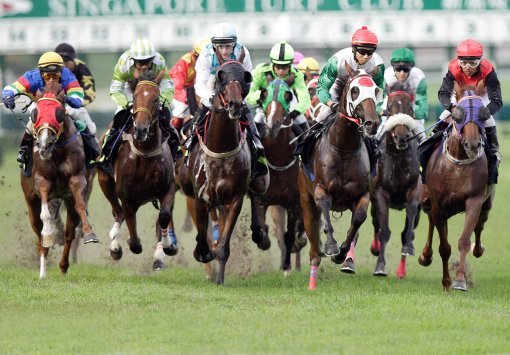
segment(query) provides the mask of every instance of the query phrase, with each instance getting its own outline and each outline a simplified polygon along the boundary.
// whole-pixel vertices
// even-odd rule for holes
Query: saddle
[[[306,170],[311,171],[312,159],[313,148],[322,135],[326,133],[335,121],[335,115],[332,115],[321,122],[317,122],[308,129],[305,133],[298,137],[297,144],[294,153],[295,156],[300,156],[302,162]]]

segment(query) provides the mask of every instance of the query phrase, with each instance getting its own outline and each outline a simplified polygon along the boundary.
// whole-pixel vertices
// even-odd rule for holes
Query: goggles
[[[477,68],[481,61],[480,59],[459,59],[459,63],[461,67],[466,68]]]
[[[149,59],[140,60],[136,60],[135,58],[134,62],[135,66],[140,67],[146,66],[150,66],[153,60],[153,58],[147,58]]]
[[[411,69],[411,67],[407,66],[393,66],[394,71],[396,72],[400,72],[409,73]]]
[[[367,55],[368,56],[372,56],[374,54],[375,50],[375,48],[373,49],[360,48],[356,48],[356,52],[363,56]]]
[[[291,64],[274,64],[275,69],[282,70],[290,69]]]
[[[61,74],[58,72],[43,72],[42,74],[42,78],[45,80],[54,79],[59,80],[61,78]]]

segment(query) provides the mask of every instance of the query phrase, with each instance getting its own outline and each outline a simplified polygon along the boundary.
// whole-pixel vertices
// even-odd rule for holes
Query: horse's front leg
[[[222,285],[224,284],[224,279],[226,264],[230,254],[230,240],[237,220],[241,211],[243,202],[243,195],[239,195],[228,205],[227,205],[219,211],[224,217],[220,219],[223,221],[221,230],[222,234],[218,245],[216,251],[219,261],[219,270],[217,280],[217,284]]]
[[[448,241],[448,233],[447,218],[441,214],[437,205],[433,203],[430,213],[432,220],[439,234],[439,253],[441,257],[442,261],[443,274],[442,283],[444,291],[449,291],[451,284],[451,278],[449,272],[449,267],[448,263],[451,255],[451,247]]]
[[[197,233],[196,240],[197,244],[193,253],[196,260],[203,263],[208,263],[216,258],[216,254],[211,251],[208,241],[207,235],[208,223],[209,215],[206,203],[201,199],[199,198],[194,200],[195,208],[194,217],[196,225]]]
[[[67,217],[65,228],[65,232],[64,247],[62,256],[59,265],[62,274],[66,274],[68,270],[69,266],[69,257],[72,245],[75,238],[76,229],[80,222],[80,216],[76,212],[72,203],[66,201]]]
[[[265,216],[261,216],[264,214],[264,209],[260,201],[260,197],[252,192],[249,193],[250,199],[251,210],[252,218],[251,223],[252,237],[252,241],[262,250],[267,250],[270,248],[271,244],[267,231],[267,227],[265,224]]]
[[[98,179],[102,192],[109,202],[111,206],[114,219],[114,223],[109,232],[110,242],[110,255],[115,260],[121,259],[122,255],[122,248],[119,242],[120,236],[120,229],[121,225],[124,221],[124,214],[115,190],[115,180],[108,174],[98,169]]]
[[[474,229],[478,222],[483,201],[482,202],[483,196],[466,199],[466,207],[464,228],[458,243],[458,247],[460,255],[459,258],[459,263],[456,274],[456,278],[453,284],[453,289],[463,291],[467,291],[467,283],[465,279],[465,269],[466,257],[470,250],[471,244],[470,238]]]
[[[385,250],[386,246],[389,241],[391,235],[391,231],[389,227],[389,202],[390,198],[389,194],[381,189],[380,189],[375,192],[374,204],[372,204],[372,208],[375,212],[377,220],[377,225],[380,227],[379,232],[379,239],[380,243],[379,254],[377,260],[376,266],[373,274],[376,276],[387,276],[385,254]]]
[[[127,241],[131,251],[135,254],[140,254],[142,251],[142,247],[140,239],[137,233],[137,223],[136,214],[139,206],[128,202],[123,200],[122,203],[123,208],[129,233],[129,237]]]
[[[55,244],[56,238],[56,232],[53,228],[52,220],[52,216],[50,211],[48,198],[51,188],[51,183],[45,178],[39,175],[37,175],[35,179],[36,184],[36,188],[39,192],[40,197],[41,201],[41,207],[40,218],[43,224],[41,232],[41,238],[40,242],[43,248],[47,248],[51,247]]]
[[[159,270],[165,267],[164,260],[165,255],[174,255],[178,252],[177,239],[173,227],[172,215],[175,193],[174,185],[172,185],[165,195],[164,195],[159,198],[160,204],[160,210],[158,217],[156,228],[156,237],[157,241],[156,248],[154,255],[153,270]]]
[[[26,202],[28,210],[28,215],[33,232],[37,235],[38,239],[37,248],[39,257],[40,265],[40,279],[44,279],[46,276],[46,260],[48,253],[49,249],[42,246],[42,237],[41,232],[43,228],[43,223],[40,217],[42,209],[42,204],[40,199],[35,193],[26,181],[30,178],[22,177],[22,187]]]
[[[475,242],[473,248],[473,255],[478,258],[482,256],[484,252],[484,247],[481,241],[481,234],[484,228],[485,223],[488,219],[489,213],[492,207],[494,197],[495,193],[495,185],[489,185],[487,188],[486,199],[482,206],[479,219],[478,217],[478,222],[474,230],[475,234]]]
[[[87,212],[87,204],[84,196],[87,192],[87,181],[84,175],[77,175],[73,176],[69,179],[69,186],[73,196],[75,205],[74,208],[79,216],[82,223],[82,227],[84,242],[85,244],[90,243],[98,243],[99,240],[92,230],[92,228],[88,221]]]
[[[414,255],[415,251],[413,242],[415,235],[414,231],[419,212],[420,212],[419,202],[419,198],[417,195],[416,198],[409,201],[406,206],[406,219],[404,231],[402,233],[402,241],[401,260],[399,265],[397,269],[397,278],[403,278],[407,275],[406,266],[406,257]]]
[[[330,212],[332,204],[332,197],[327,193],[323,187],[317,184],[314,190],[314,199],[316,204],[320,209],[324,218],[324,232],[327,238],[325,244],[324,250],[326,256],[334,256],[338,255],[340,251],[338,247],[337,241],[333,238],[334,230],[331,221],[330,216]]]
[[[375,200],[371,202],[371,213],[372,223],[374,231],[374,232],[373,238],[370,249],[373,256],[379,256],[380,250],[380,227],[377,216],[377,212]]]
[[[287,230],[284,235],[284,239],[285,253],[284,258],[282,264],[282,268],[287,276],[291,269],[291,253],[294,246],[297,232],[297,224],[299,216],[299,211],[295,207],[287,210]]]

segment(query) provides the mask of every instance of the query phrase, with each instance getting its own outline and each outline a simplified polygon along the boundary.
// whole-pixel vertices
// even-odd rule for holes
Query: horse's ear
[[[224,70],[221,70],[221,69],[217,72],[216,76],[218,83],[224,84],[225,83],[227,79],[227,75]]]
[[[37,119],[38,113],[38,112],[37,108],[36,108],[32,110],[31,115],[31,119],[32,123],[34,123],[35,124]]]
[[[165,71],[163,70],[161,70],[156,77],[154,81],[155,83],[159,85],[165,73]]]
[[[346,70],[349,74],[350,78],[351,77],[353,76],[355,71],[354,70],[346,61],[344,65],[344,66]]]
[[[465,118],[466,114],[466,112],[464,108],[460,106],[457,106],[454,110],[451,115],[454,121],[459,124],[463,122]]]
[[[287,103],[290,103],[292,101],[293,97],[293,96],[292,92],[288,91],[286,91],[284,95],[284,98]]]
[[[483,122],[489,119],[491,116],[490,110],[487,107],[483,106],[482,106],[479,111],[479,116],[478,114],[480,121],[482,121]]]
[[[251,83],[253,78],[252,79],[252,74],[250,72],[246,71],[244,71],[243,76],[244,82],[248,84],[250,84]]]
[[[65,117],[65,113],[66,113],[64,108],[57,108],[55,114],[56,118],[59,123],[61,123],[63,122]]]

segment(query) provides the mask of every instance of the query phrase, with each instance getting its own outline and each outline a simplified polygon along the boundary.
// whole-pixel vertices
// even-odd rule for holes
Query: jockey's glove
[[[75,97],[67,96],[66,102],[70,106],[74,108],[80,108],[82,105],[82,100],[79,100],[81,99]]]
[[[289,113],[289,117],[294,120],[295,119],[302,113],[298,112],[300,111],[294,110],[293,111]]]
[[[14,92],[13,92],[10,90],[4,90],[2,93],[2,100],[6,108],[10,109],[14,109],[15,107]]]

